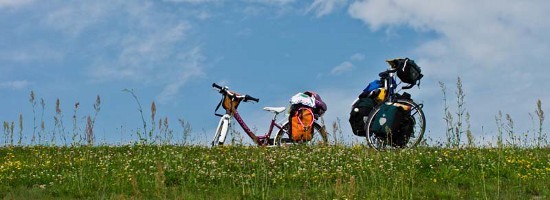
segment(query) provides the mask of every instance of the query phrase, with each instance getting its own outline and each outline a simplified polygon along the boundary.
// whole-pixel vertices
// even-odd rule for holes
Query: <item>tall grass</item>
[[[535,112],[538,118],[538,134],[537,143],[537,147],[541,147],[543,144],[540,143],[546,140],[543,139],[547,138],[547,137],[546,133],[543,133],[543,125],[545,117],[544,112],[542,109],[542,103],[540,99],[537,102]]]
[[[151,119],[150,123],[152,128],[147,129],[147,122],[145,119],[143,110],[140,101],[138,97],[133,90],[125,89],[124,88],[123,92],[127,92],[132,95],[138,106],[138,110],[142,121],[143,127],[143,131],[138,130],[137,133],[138,139],[140,144],[169,144],[173,143],[174,135],[174,131],[170,127],[169,119],[166,117],[162,118],[158,118],[158,124],[157,121],[157,107],[154,101],[152,101],[150,108]],[[179,118],[180,125],[183,127],[182,134],[184,138],[182,142],[186,143],[189,138],[189,135],[192,129],[189,123]]]
[[[79,130],[77,112],[79,108],[80,104],[79,102],[76,102],[74,106],[72,119],[73,123],[72,138],[71,137],[72,143],[71,145],[74,146],[81,143],[82,139],[81,135],[79,134],[80,128]],[[80,135],[80,137],[78,136]],[[78,141],[77,139],[78,137]]]
[[[183,119],[178,119],[179,122],[181,127],[182,127],[182,139],[181,144],[184,145],[190,145],[189,141],[190,139],[190,135],[193,129],[192,130],[191,124]]]
[[[146,134],[147,132],[147,124],[144,117],[143,112],[143,110],[140,102],[134,91],[129,89],[124,89],[123,92],[127,92],[132,95],[138,106],[138,110],[140,114],[143,126],[143,132],[137,131],[137,134],[141,142],[145,141],[146,139],[143,134]]]
[[[40,102],[41,108],[41,120],[40,131],[38,133],[38,144],[42,144],[43,140],[45,140],[45,138],[43,138],[45,134],[46,129],[45,125],[44,116],[45,106],[45,102],[43,98],[42,97]]]
[[[341,126],[341,121],[339,117],[337,117],[335,122],[332,123],[332,134],[330,135],[334,136],[332,138],[332,143],[335,145],[343,145],[344,143],[343,138],[343,132]],[[322,123],[324,124],[324,120]],[[323,126],[324,128],[324,125]]]
[[[301,145],[283,148],[258,148],[238,145],[215,148],[196,146],[148,145],[115,146],[90,146],[47,147],[43,146],[1,148],[0,155],[4,161],[0,166],[0,198],[25,198],[24,191],[32,191],[43,198],[83,198],[198,199],[396,199],[543,199],[550,197],[550,189],[544,184],[550,181],[549,149],[520,149],[516,148],[492,149],[456,149],[424,148],[402,151],[379,152],[360,146],[315,146]]]
[[[36,144],[36,131],[38,127],[37,128],[36,119],[36,107],[37,101],[36,103],[35,95],[33,90],[31,90],[29,100],[30,104],[31,102],[33,117],[33,131],[32,135],[31,144]]]
[[[470,114],[467,110],[465,100],[466,95],[462,85],[462,80],[458,76],[456,84],[455,96],[456,100],[454,105],[449,104],[449,96],[447,92],[447,88],[445,83],[439,82],[443,97],[443,107],[446,137],[444,145],[447,147],[459,148],[464,146],[470,148],[492,146],[493,144],[486,144],[476,143],[476,137],[472,130],[470,122]],[[505,147],[521,147],[525,148],[534,147],[544,147],[549,145],[547,135],[543,128],[545,115],[542,109],[542,101],[539,99],[536,103],[535,114],[529,113],[534,126],[533,131],[519,131],[515,125],[514,120],[511,115],[499,110],[495,116],[495,124],[496,130],[494,134],[496,137],[496,146],[500,148]],[[481,127],[483,132],[484,127]]]
[[[60,100],[55,101],[54,123],[48,131],[44,120],[45,100],[40,98],[40,129],[37,125],[36,96],[32,90],[30,99],[33,115],[33,129],[24,129],[24,119],[22,113],[16,121],[3,121],[3,145],[0,149],[0,199],[69,198],[120,199],[355,199],[550,199],[550,189],[544,183],[550,182],[550,154],[547,135],[543,126],[545,117],[541,100],[537,101],[533,115],[533,131],[520,135],[511,116],[500,111],[495,117],[498,138],[496,147],[478,144],[471,130],[470,116],[466,108],[466,96],[458,77],[455,94],[457,98],[455,106],[449,103],[445,84],[440,82],[443,95],[447,142],[442,147],[426,145],[410,150],[377,152],[363,145],[344,143],[344,133],[338,117],[332,124],[331,145],[315,146],[299,145],[281,148],[257,148],[244,145],[240,132],[232,129],[233,146],[210,148],[198,145],[189,139],[193,130],[189,121],[178,119],[181,130],[181,141],[174,141],[174,133],[167,117],[160,117],[157,105],[152,101],[149,130],[139,99],[132,90],[127,90],[137,103],[143,126],[136,131],[139,141],[131,145],[113,145],[97,143],[95,135],[95,124],[101,110],[101,99],[98,95],[93,106],[93,113],[79,116],[80,103],[75,103],[72,118],[72,135],[69,139],[66,134]],[[29,143],[38,145],[25,145],[25,131],[32,132]]]
[[[36,97],[35,91],[30,91],[29,100],[32,110],[32,128],[27,130],[32,130],[32,134],[28,135],[24,130],[24,122],[23,115],[19,115],[19,121],[4,121],[3,131],[4,135],[3,145],[25,145],[30,144],[63,146],[72,145],[98,145],[95,134],[96,121],[101,110],[101,97],[97,95],[93,108],[93,112],[79,117],[78,112],[81,107],[78,101],[74,104],[72,116],[72,132],[66,130],[63,111],[61,109],[61,100],[56,98],[55,105],[54,122],[50,129],[46,129],[45,116],[46,104],[43,98]],[[439,82],[443,97],[443,108],[446,137],[442,144],[438,141],[424,142],[422,146],[435,146],[442,145],[446,147],[458,148],[465,147],[471,148],[491,146],[492,144],[482,144],[483,139],[473,133],[470,121],[470,115],[466,107],[466,95],[462,83],[462,79],[458,76],[454,93],[455,100],[450,100],[445,83]],[[150,122],[146,118],[140,99],[133,90],[125,89],[124,92],[128,92],[136,102],[143,128],[131,133],[130,136],[137,136],[138,143],[145,144],[178,144],[190,145],[192,129],[188,121],[181,119],[177,119],[182,132],[177,137],[181,138],[180,142],[175,140],[174,130],[170,125],[168,117],[159,117],[158,107],[153,100],[150,105]],[[542,107],[542,101],[538,99],[534,112],[529,114],[533,122],[533,129],[529,131],[519,132],[510,114],[499,111],[495,118],[496,130],[495,134],[497,138],[496,143],[499,147],[505,145],[516,147],[544,147],[548,145],[547,134],[543,127],[545,116]],[[356,137],[349,133],[344,133],[340,123],[340,116],[335,121],[331,123],[332,129],[329,140],[331,144],[352,145],[358,143],[364,143],[364,139]],[[230,130],[231,144],[242,144],[247,138],[234,128],[233,123]],[[358,142],[348,142],[354,139]],[[14,126],[18,122],[19,127]],[[36,124],[39,119],[39,126]]]
[[[462,80],[458,76],[456,84],[456,112],[453,114],[451,111],[450,105],[448,105],[446,86],[443,82],[439,82],[439,84],[443,94],[444,110],[444,119],[446,127],[447,146],[457,148],[463,145],[462,139],[466,134],[467,144],[465,144],[469,147],[473,146],[474,137],[471,131],[469,122],[470,116],[465,106],[465,99],[466,95],[462,85]],[[463,129],[466,125],[466,130]],[[468,123],[465,125],[464,123]]]
[[[80,106],[79,102],[75,103],[72,119],[72,133],[66,129],[64,118],[64,114],[61,108],[61,101],[58,97],[55,102],[54,110],[53,123],[51,130],[47,130],[45,117],[46,103],[42,97],[39,102],[33,90],[31,91],[29,101],[32,108],[32,131],[25,131],[25,122],[23,114],[20,114],[17,121],[18,127],[15,126],[15,121],[3,121],[3,137],[0,137],[0,145],[9,146],[23,146],[44,145],[55,146],[82,145],[82,138],[86,138],[88,145],[93,145],[93,126],[100,109],[100,98],[98,94],[96,102],[93,106],[95,112],[93,116],[89,116],[88,123],[83,125],[86,129],[83,136],[81,125],[78,120],[77,112]],[[37,111],[37,103],[40,102],[41,111]]]

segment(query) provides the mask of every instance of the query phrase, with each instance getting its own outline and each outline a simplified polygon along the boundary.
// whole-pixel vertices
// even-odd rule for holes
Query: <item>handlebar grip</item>
[[[221,90],[223,89],[222,86],[218,85],[215,83],[213,83],[212,86],[213,87],[218,89]]]
[[[245,95],[245,101],[252,101],[259,102],[259,98],[255,98],[249,95]]]

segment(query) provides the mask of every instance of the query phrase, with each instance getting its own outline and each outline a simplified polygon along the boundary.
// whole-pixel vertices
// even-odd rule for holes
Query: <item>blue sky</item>
[[[219,119],[212,114],[220,96],[209,87],[214,82],[227,85],[232,89],[260,98],[259,104],[244,103],[240,107],[241,114],[251,127],[264,132],[271,116],[261,109],[265,106],[286,106],[292,94],[306,90],[318,91],[328,105],[325,121],[331,123],[340,118],[344,136],[354,140],[347,122],[350,104],[365,86],[387,67],[384,60],[399,57],[409,57],[417,61],[425,75],[421,87],[409,90],[415,100],[423,102],[428,120],[428,136],[438,139],[444,136],[442,94],[438,82],[446,82],[452,106],[455,80],[462,77],[466,96],[466,107],[472,117],[472,130],[478,138],[492,138],[496,132],[495,116],[501,111],[512,115],[518,132],[532,130],[534,125],[528,113],[534,113],[536,100],[543,100],[543,109],[548,110],[547,76],[550,70],[546,65],[550,49],[550,24],[544,20],[550,18],[550,3],[541,0],[525,1],[484,0],[480,1],[346,0],[256,0],[64,1],[0,0],[0,92],[4,95],[0,102],[0,121],[17,121],[21,113],[24,118],[24,131],[27,136],[33,132],[32,107],[28,100],[31,89],[45,101],[46,129],[52,131],[56,98],[60,99],[66,127],[72,124],[73,106],[79,101],[78,123],[82,130],[85,124],[84,117],[92,114],[96,96],[100,95],[102,102],[95,129],[98,139],[113,142],[127,142],[142,125],[136,102],[124,89],[133,89],[143,105],[145,118],[149,119],[151,101],[157,104],[157,117],[167,117],[176,134],[182,131],[177,121],[181,118],[191,123],[196,141],[209,139]]]

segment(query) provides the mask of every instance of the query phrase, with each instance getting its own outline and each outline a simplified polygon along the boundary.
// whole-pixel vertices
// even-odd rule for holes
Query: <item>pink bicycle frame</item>
[[[241,117],[237,110],[235,110],[233,114],[234,118],[236,119],[239,124],[247,134],[256,144],[260,146],[269,144],[269,140],[274,127],[276,127],[280,129],[284,128],[283,127],[276,123],[275,118],[272,119],[271,122],[269,130],[265,135],[262,135],[258,136],[253,133]]]

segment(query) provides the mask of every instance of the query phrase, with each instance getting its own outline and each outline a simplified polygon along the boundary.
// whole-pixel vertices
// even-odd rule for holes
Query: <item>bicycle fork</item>
[[[218,125],[217,128],[215,136],[213,139],[212,144],[212,146],[223,145],[225,141],[230,124],[231,115],[226,114],[221,117]]]

